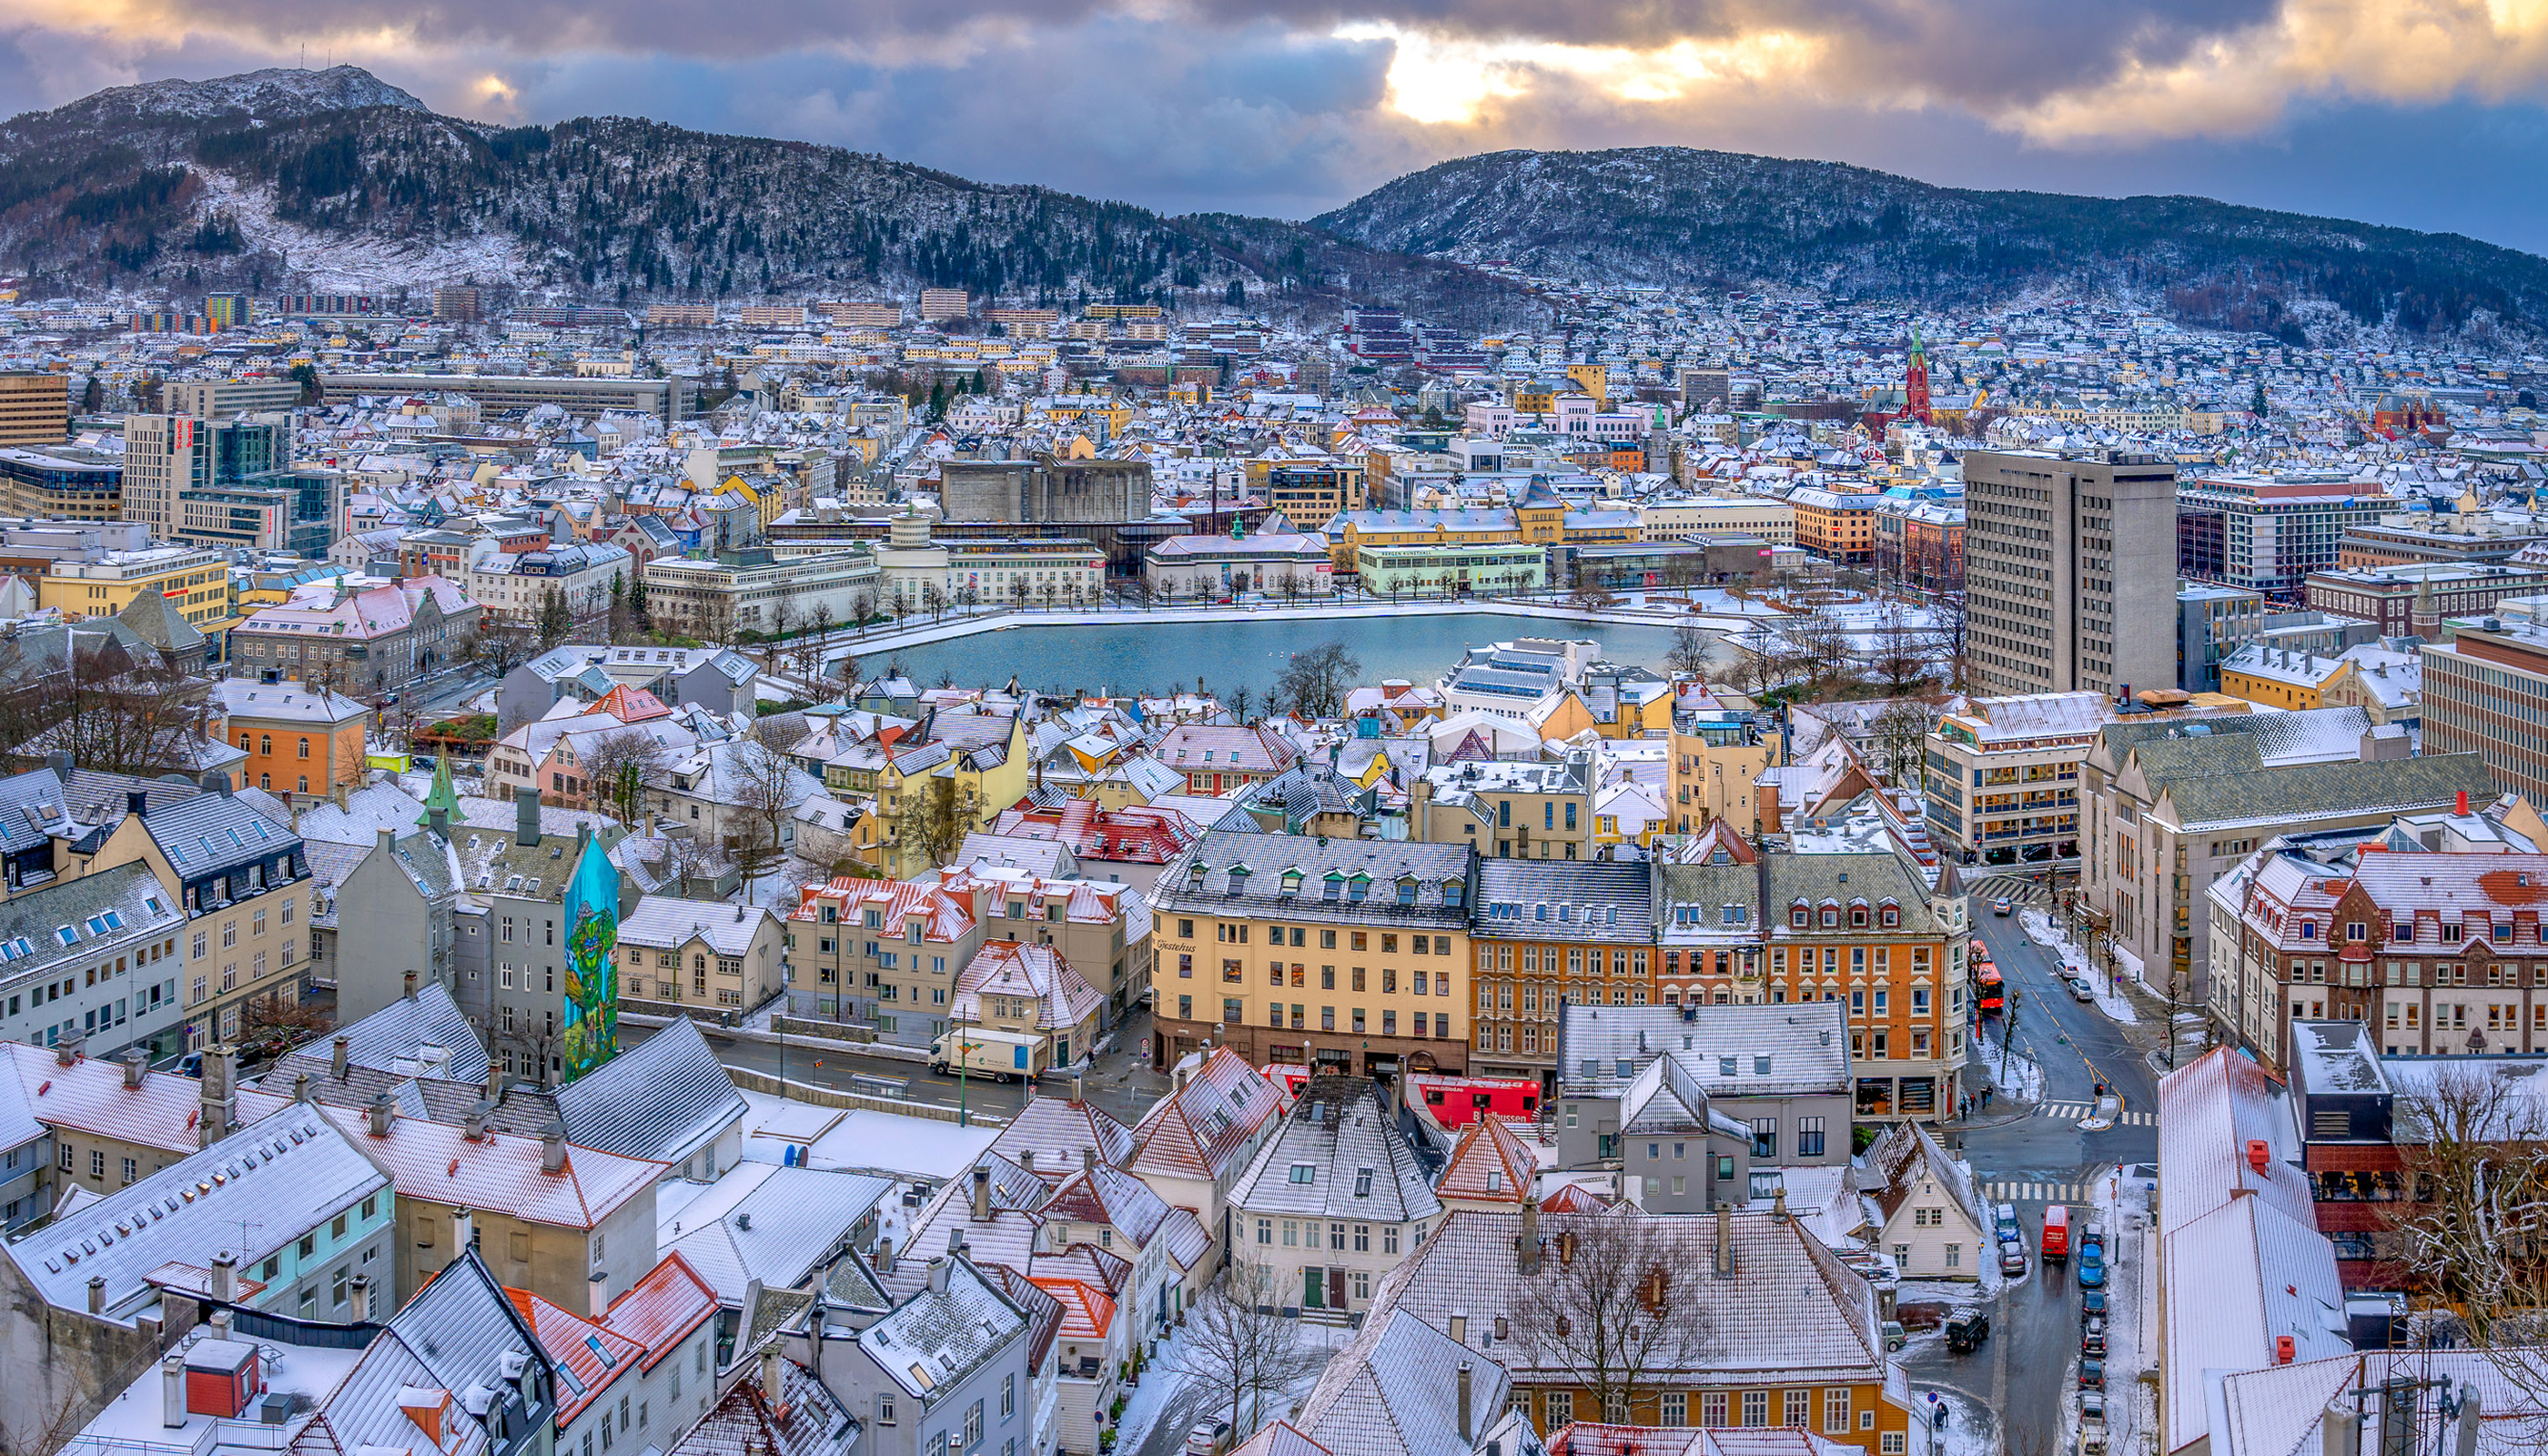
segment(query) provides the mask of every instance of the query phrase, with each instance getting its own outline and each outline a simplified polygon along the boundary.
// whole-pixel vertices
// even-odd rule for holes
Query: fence
[[[882,1112],[956,1123],[959,1116],[957,1108],[844,1091],[783,1079],[764,1072],[728,1064],[727,1069],[737,1087],[818,1106]],[[998,1128],[1007,1126],[1007,1119],[972,1114],[965,1120],[972,1126]]]

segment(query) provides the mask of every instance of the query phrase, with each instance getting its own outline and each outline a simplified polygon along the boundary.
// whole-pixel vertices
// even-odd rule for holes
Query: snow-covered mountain
[[[958,286],[1012,300],[1153,299],[1176,287],[1223,297],[1233,283],[1252,301],[1273,290],[1310,304],[1348,296],[1381,299],[1495,322],[1518,322],[1537,306],[1519,291],[1459,264],[1375,252],[1291,224],[1223,217],[1175,218],[1037,187],[988,185],[878,156],[801,142],[711,135],[630,118],[584,118],[545,128],[498,128],[442,116],[358,67],[121,87],[0,125],[0,267],[20,267],[49,289],[140,284],[387,292],[465,280],[533,297],[625,299],[842,292],[862,283]]]
[[[2050,286],[2138,293],[2194,321],[2286,332],[2303,301],[2328,300],[2367,323],[2386,318],[2410,330],[2457,325],[2478,310],[2534,326],[2548,325],[2548,259],[2456,236],[2259,210],[2189,197],[2105,198],[1949,189],[1860,167],[1677,147],[1648,147],[1592,152],[1507,151],[1452,160],[1401,178],[1312,222],[1329,233],[1377,248],[1474,261],[1510,260],[1535,272],[1616,282],[1819,285],[1840,292],[1956,302]]]

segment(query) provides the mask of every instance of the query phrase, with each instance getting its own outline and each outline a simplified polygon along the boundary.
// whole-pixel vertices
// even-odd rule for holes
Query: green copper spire
[[[437,756],[435,774],[430,788],[423,801],[426,812],[416,821],[420,824],[428,823],[435,808],[444,811],[447,822],[456,823],[459,816],[459,806],[449,768],[449,752]]]

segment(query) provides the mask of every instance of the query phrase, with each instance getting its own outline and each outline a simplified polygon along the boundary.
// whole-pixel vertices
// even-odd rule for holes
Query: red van
[[[2056,1263],[2066,1262],[2070,1247],[2070,1209],[2065,1205],[2053,1204],[2047,1207],[2044,1217],[2041,1252],[2045,1260]]]

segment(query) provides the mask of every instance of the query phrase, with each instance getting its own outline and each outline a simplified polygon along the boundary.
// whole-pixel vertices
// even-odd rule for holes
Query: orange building
[[[230,678],[219,685],[223,738],[248,756],[242,767],[243,784],[301,798],[327,796],[338,785],[359,786],[366,780],[366,734],[372,709],[357,699],[321,689],[317,691],[298,682],[264,682]]]
[[[1867,566],[1874,562],[1876,505],[1881,496],[1872,492],[1843,492],[1820,488],[1801,488],[1787,498],[1794,511],[1796,545],[1841,565]]]

